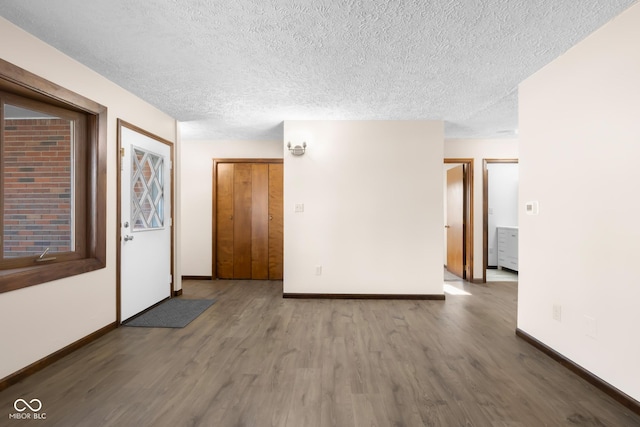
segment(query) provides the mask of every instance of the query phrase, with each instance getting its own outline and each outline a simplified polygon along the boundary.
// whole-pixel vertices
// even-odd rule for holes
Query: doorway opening
[[[500,281],[517,282],[518,266],[518,159],[483,159],[483,282]]]
[[[444,163],[444,187],[443,191],[444,203],[444,246],[445,276],[453,275],[469,282],[473,281],[474,256],[473,239],[473,172],[474,158],[445,158]]]

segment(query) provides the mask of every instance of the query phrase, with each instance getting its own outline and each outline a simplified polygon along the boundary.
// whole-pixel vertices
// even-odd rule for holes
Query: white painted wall
[[[0,17],[0,40],[11,40],[11,43],[0,43],[0,57],[33,73],[108,107],[107,152],[107,265],[104,269],[10,292],[0,294],[0,379],[9,375],[115,321],[116,311],[115,298],[116,268],[116,184],[117,118],[121,118],[144,129],[170,141],[176,141],[176,125],[175,120],[104,78],[18,28]]]
[[[497,226],[518,226],[518,169],[519,167],[517,163],[487,163],[488,179],[488,266],[497,266]]]
[[[519,91],[520,107],[520,262],[518,314],[518,327],[640,402],[640,342],[637,338],[640,321],[640,291],[637,268],[640,251],[640,230],[638,226],[640,169],[637,164],[640,153],[640,31],[640,4],[636,4],[521,84]],[[530,200],[539,200],[539,216],[525,215],[524,202]],[[555,303],[561,306],[561,322],[552,319],[552,307]],[[590,330],[586,316],[595,319],[595,330]]]
[[[519,143],[517,139],[446,139],[444,145],[444,158],[474,158],[474,205],[473,209],[474,221],[474,234],[473,238],[474,254],[474,265],[473,278],[477,280],[482,278],[483,271],[483,239],[482,235],[483,227],[483,159],[517,159],[519,156]]]
[[[181,158],[182,164],[180,184],[181,206],[181,232],[182,274],[186,276],[212,276],[212,194],[213,158],[283,158],[283,148],[282,141],[181,141]]]
[[[305,140],[308,144],[307,154],[299,157],[284,154],[284,293],[373,294],[443,294],[442,250],[443,202],[442,191],[443,123],[439,121],[284,121],[284,143],[300,144]],[[304,203],[304,213],[294,213],[295,203]],[[322,265],[322,275],[315,275],[317,265]]]

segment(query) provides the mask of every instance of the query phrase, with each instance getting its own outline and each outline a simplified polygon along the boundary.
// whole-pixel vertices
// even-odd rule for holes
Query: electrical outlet
[[[552,308],[552,315],[553,319],[559,322],[561,322],[562,318],[562,310],[561,305],[557,304],[554,304]]]
[[[322,275],[322,267],[321,265],[317,265],[315,269],[315,274],[319,276]]]

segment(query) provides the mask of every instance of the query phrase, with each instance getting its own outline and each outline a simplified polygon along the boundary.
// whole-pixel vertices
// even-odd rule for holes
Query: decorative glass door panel
[[[162,228],[164,227],[164,178],[163,171],[164,161],[163,157],[138,147],[133,147],[134,154],[132,157],[131,181],[132,185],[131,198],[131,215],[133,231],[139,231]]]

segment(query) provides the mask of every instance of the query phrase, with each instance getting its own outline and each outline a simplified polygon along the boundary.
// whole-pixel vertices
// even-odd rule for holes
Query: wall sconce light
[[[290,152],[295,156],[301,156],[305,154],[307,145],[306,142],[302,142],[302,146],[298,145],[297,145],[293,147],[292,146],[291,142],[288,142],[287,146]]]

